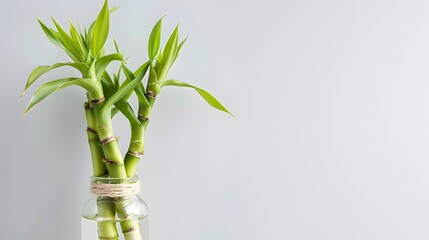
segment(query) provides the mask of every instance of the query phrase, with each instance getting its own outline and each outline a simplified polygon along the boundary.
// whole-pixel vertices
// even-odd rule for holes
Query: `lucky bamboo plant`
[[[206,102],[216,109],[229,113],[227,109],[209,93],[202,89],[180,81],[167,79],[168,72],[176,60],[182,47],[187,39],[179,41],[179,26],[176,27],[162,49],[161,39],[162,18],[156,23],[151,32],[147,46],[147,52],[148,60],[141,64],[139,68],[133,71],[128,67],[123,55],[120,51],[117,43],[113,41],[116,52],[106,54],[105,45],[109,32],[109,17],[117,8],[109,8],[106,0],[98,16],[89,28],[84,31],[70,23],[69,32],[65,31],[56,20],[52,18],[55,29],[49,27],[39,19],[38,21],[43,31],[51,42],[58,46],[70,57],[72,61],[58,63],[48,66],[39,66],[31,73],[25,86],[24,92],[38,79],[44,74],[52,70],[65,66],[74,68],[80,72],[81,76],[64,78],[50,81],[40,86],[32,96],[25,112],[50,95],[57,91],[73,85],[79,86],[86,90],[86,100],[84,106],[87,125],[86,129],[93,167],[93,175],[97,177],[101,176],[115,178],[129,178],[135,176],[139,160],[144,153],[145,134],[156,98],[165,86],[174,86],[194,89]],[[127,204],[103,205],[101,201],[98,207],[99,214],[104,214],[106,218],[112,217],[116,214],[122,217],[121,228],[126,240],[133,240],[140,239],[137,224],[134,220],[128,220],[126,214],[121,214]],[[130,139],[129,146],[124,156],[120,150],[112,126],[112,118],[119,113],[123,114],[129,122],[130,128]],[[100,223],[98,227],[99,239],[119,239],[115,224]],[[114,61],[121,63],[119,69],[112,74],[106,71],[109,64]],[[128,101],[132,94],[136,95],[138,102],[138,109],[134,109]]]

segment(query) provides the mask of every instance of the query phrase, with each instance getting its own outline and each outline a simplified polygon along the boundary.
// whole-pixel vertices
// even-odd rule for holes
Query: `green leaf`
[[[113,7],[109,10],[109,14],[111,14],[118,10],[120,7],[121,6],[116,6],[114,7]]]
[[[120,51],[117,43],[115,39],[114,42],[115,48],[117,53],[120,53]]]
[[[113,83],[115,88],[118,89],[120,84],[120,79],[119,75],[115,74],[113,74]]]
[[[55,35],[53,33],[54,30],[51,29],[44,24],[41,20],[37,19],[37,20],[41,26],[41,27],[45,34],[51,42],[63,49],[64,49],[64,47],[59,39],[57,39]]]
[[[108,4],[107,0],[105,0],[103,7],[96,20],[93,29],[90,28],[91,40],[91,49],[93,57],[96,57],[99,52],[103,47],[106,41],[109,31],[109,11]]]
[[[167,80],[159,82],[160,87],[169,86],[175,86],[182,87],[191,88],[195,90],[203,97],[205,101],[213,107],[219,110],[223,111],[232,115],[217,99],[208,92],[203,89],[194,86],[180,81],[174,80]]]
[[[122,68],[122,64],[118,69],[117,73],[115,75],[114,73],[113,79],[113,83],[115,88],[118,89],[120,85],[120,79]]]
[[[84,53],[78,49],[78,43],[75,43],[72,38],[68,35],[56,21],[53,17],[52,19],[58,31],[59,35],[57,33],[56,36],[61,42],[66,49],[76,58],[80,61],[84,61],[85,60]]]
[[[100,120],[101,118],[103,122],[104,121],[111,118],[111,107],[117,102],[123,98],[127,95],[133,92],[134,90],[139,84],[142,80],[147,71],[146,67],[146,71],[143,71],[131,81],[127,84],[123,86],[105,102],[99,113],[100,115]]]
[[[114,53],[116,54],[110,54],[102,57],[95,61],[95,70],[97,79],[100,79],[108,65],[113,61],[117,60],[118,61],[122,61],[123,59],[123,55],[118,53]]]
[[[109,88],[114,89],[118,89],[116,88],[115,87],[111,77],[110,76],[106,70],[103,74],[103,77],[101,81],[103,85],[104,84],[108,85]]]
[[[179,29],[179,24],[178,24],[170,36],[164,48],[164,54],[165,54],[170,57],[174,55],[175,51],[176,50],[178,45]],[[169,58],[168,56],[167,58]]]
[[[150,62],[148,61],[144,63],[133,73],[135,77],[136,76],[138,75],[143,71],[147,71],[148,67],[150,66]],[[140,91],[143,96],[144,96],[145,89],[142,83],[140,84],[139,85],[137,89],[136,87],[136,92],[138,95]]]
[[[148,85],[149,84],[150,84],[158,82],[158,78],[157,74],[155,70],[152,66],[151,64],[149,71]],[[154,93],[157,94],[157,93],[158,92]]]
[[[164,48],[164,50],[162,54],[162,61],[158,63],[155,69],[158,75],[158,79],[160,80],[164,80],[166,76],[169,69],[170,69],[176,55],[176,52],[178,47],[179,27],[179,23],[169,38]]]
[[[152,30],[149,38],[148,45],[148,52],[149,60],[151,60],[152,61],[156,56],[159,51],[160,47],[161,35],[162,23],[162,19],[164,18],[161,18],[155,25]]]
[[[178,46],[177,51],[176,49],[175,56],[173,58],[173,62],[175,62],[182,47],[188,38],[187,36]]]
[[[122,70],[123,71],[126,78],[127,78],[126,80],[130,81],[135,78],[135,76],[133,72],[124,64],[122,62],[121,66]]]
[[[145,69],[148,67],[149,63],[149,61],[148,61],[144,63],[134,72],[134,75],[139,75],[142,71],[146,71]]]
[[[59,47],[64,50],[69,57],[76,62],[80,61],[73,55],[73,53],[68,50],[63,44],[61,40],[61,35],[57,32],[52,29],[48,28],[41,20],[37,19],[43,31],[50,41]]]
[[[90,66],[88,72],[86,76],[87,76],[95,81],[99,81],[100,79],[101,78],[97,78],[96,69],[95,70],[96,61],[93,61]]]
[[[141,74],[141,71],[146,72],[149,65],[149,61],[144,64],[134,73],[128,68],[123,63],[121,67],[123,71],[126,78],[127,79],[123,82],[125,83],[129,83],[128,82],[135,78],[135,76]],[[145,90],[143,84],[141,83],[134,89],[138,100],[140,109],[145,107],[150,106],[144,94]],[[125,99],[129,99],[129,96],[126,96]]]
[[[73,41],[78,48],[79,50],[82,54],[83,58],[86,58],[87,49],[86,48],[84,40],[82,36],[76,29],[72,23],[70,21],[70,34],[72,38]]]
[[[123,115],[127,118],[130,123],[131,124],[135,124],[140,125],[140,122],[138,121],[136,116],[130,105],[127,101],[123,98],[119,100],[114,104],[116,106],[111,112],[112,117],[116,114],[118,110],[122,112]],[[114,88],[110,85],[103,81],[102,80],[103,89],[106,98],[110,100],[110,97],[116,93],[116,89]]]
[[[24,113],[28,112],[32,107],[53,93],[69,86],[76,85],[80,86],[84,88],[88,91],[92,91],[93,83],[91,79],[81,78],[63,78],[65,79],[60,79],[49,82],[42,85],[37,89],[30,100],[30,101]]]
[[[44,74],[54,69],[64,66],[69,66],[73,67],[78,70],[84,75],[88,72],[88,67],[86,64],[80,63],[75,63],[68,62],[64,63],[59,63],[49,66],[40,66],[38,67],[30,74],[28,79],[23,94],[22,92],[22,96],[28,88],[39,78]]]
[[[96,21],[94,21],[90,26],[87,32],[85,29],[85,37],[88,48],[92,53],[92,37],[94,29],[94,28]]]
[[[163,58],[164,54],[163,56],[163,50],[161,46],[159,53],[157,55],[156,59],[156,63],[155,67],[156,66],[155,68],[157,69],[157,67],[163,62]]]

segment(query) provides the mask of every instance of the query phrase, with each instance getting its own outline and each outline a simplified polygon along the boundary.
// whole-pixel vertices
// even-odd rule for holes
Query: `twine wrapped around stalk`
[[[130,196],[138,194],[140,190],[140,183],[139,181],[130,183],[120,183],[116,184],[108,183],[104,183],[95,181],[91,181],[90,187],[91,189],[91,193],[97,196],[106,197],[110,197],[114,198]]]

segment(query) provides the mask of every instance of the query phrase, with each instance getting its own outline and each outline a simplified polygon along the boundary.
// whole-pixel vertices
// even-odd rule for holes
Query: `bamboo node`
[[[117,161],[109,159],[104,159],[102,160],[105,164],[110,165],[121,165],[123,164],[119,164]]]
[[[83,106],[85,110],[88,110],[90,108],[90,104],[88,102],[84,102]]]
[[[140,158],[140,157],[144,155],[144,151],[138,152],[128,151],[126,154],[136,157]]]
[[[138,194],[140,190],[140,182],[138,181],[130,183],[117,183],[119,184],[111,183],[101,183],[103,182],[92,181],[90,185],[91,191],[91,193],[97,196],[106,197],[118,198],[119,197],[132,196]]]
[[[105,101],[105,98],[104,97],[99,99],[94,99],[90,101],[90,106],[88,107],[94,107],[96,105],[101,103]]]
[[[151,91],[147,91],[144,95],[148,98],[156,98],[156,94],[155,93]]]
[[[143,115],[138,115],[138,119],[144,121],[149,121],[149,118],[147,117],[141,116]]]
[[[137,229],[133,226],[128,229],[124,231],[123,230],[123,234],[125,234],[133,231]]]
[[[99,134],[92,128],[88,127],[87,126],[86,131],[94,134]]]
[[[116,141],[120,138],[116,137],[112,136],[113,137],[108,137],[103,139],[103,140],[100,141],[100,144],[101,146],[109,143],[115,141]]]

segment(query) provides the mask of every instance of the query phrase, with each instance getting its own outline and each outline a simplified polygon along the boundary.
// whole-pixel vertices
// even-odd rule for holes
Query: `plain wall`
[[[234,114],[235,118],[209,108],[192,90],[174,88],[165,89],[158,98],[147,135],[146,152],[138,171],[143,184],[142,194],[150,209],[151,240],[401,240],[429,239],[429,173],[429,1],[388,0],[265,0],[176,0],[128,1],[110,0],[110,6],[123,5],[111,18],[111,34],[118,42],[133,69],[145,60],[147,40],[151,28],[160,16],[168,14],[164,21],[164,41],[177,22],[181,21],[181,37],[190,36],[169,76],[206,88],[219,98]],[[88,195],[88,184],[91,168],[82,104],[86,96],[81,89],[72,87],[49,97],[23,117],[22,113],[35,86],[21,100],[20,95],[28,75],[36,66],[68,61],[67,56],[47,40],[37,23],[36,17],[50,24],[50,15],[65,25],[68,19],[86,26],[95,18],[102,4],[101,0],[90,0],[2,1],[0,9],[0,71],[1,75],[0,100],[0,160],[0,239],[50,239],[74,240],[80,238],[80,210]],[[115,133],[121,137],[120,144],[124,153],[129,137],[127,120],[120,116],[114,120]],[[73,70],[64,68],[53,71],[42,78],[38,83],[75,74]],[[107,48],[113,50],[111,37]]]

